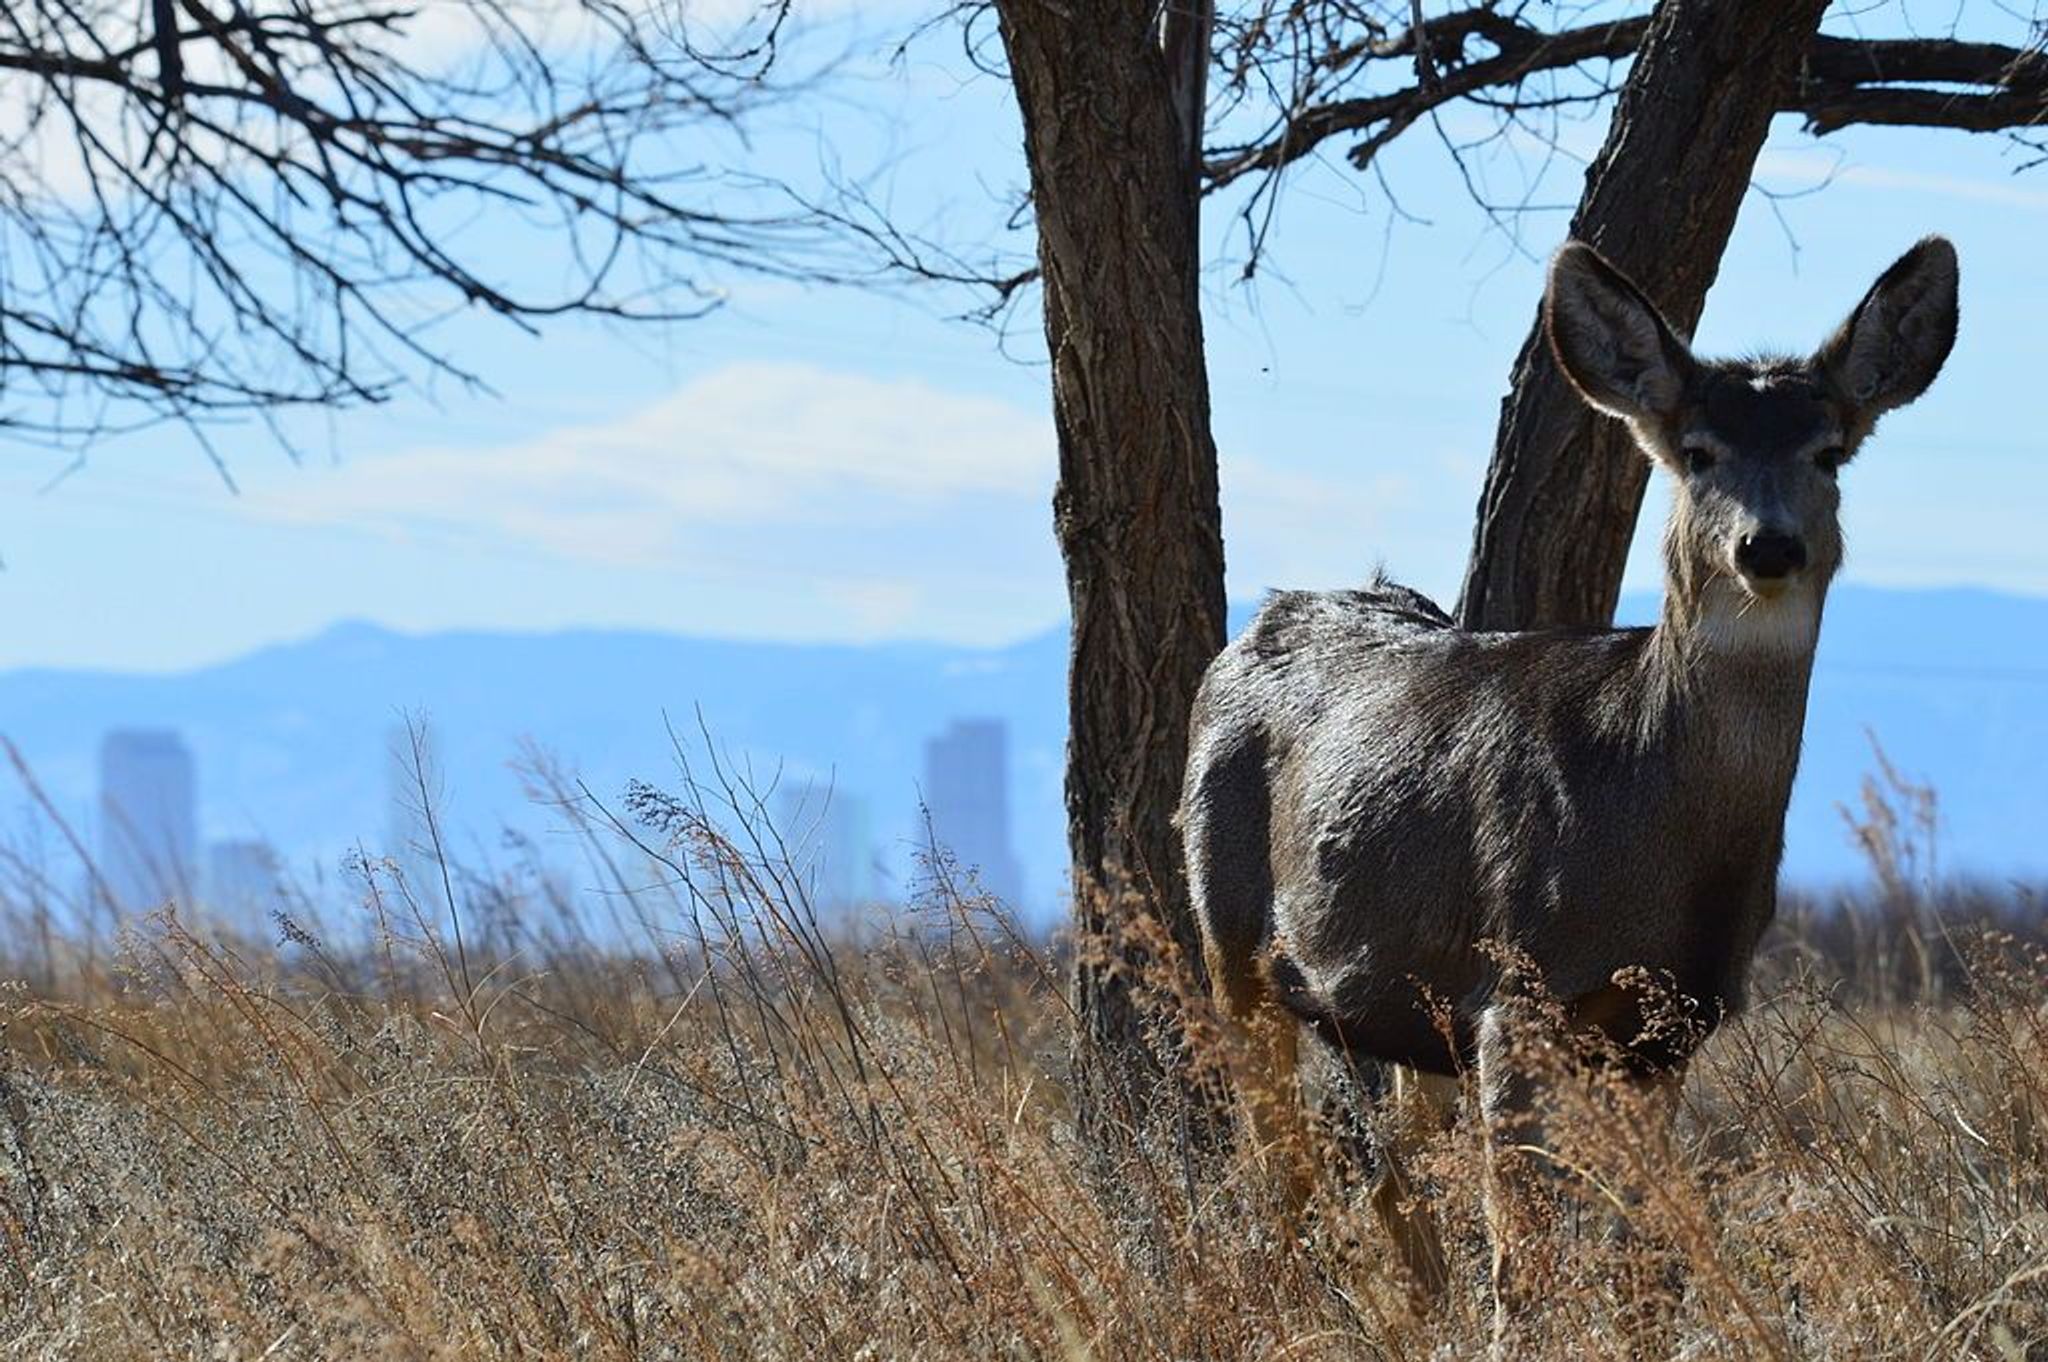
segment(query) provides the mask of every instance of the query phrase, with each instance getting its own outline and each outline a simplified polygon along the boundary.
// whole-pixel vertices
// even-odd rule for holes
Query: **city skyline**
[[[933,842],[983,889],[1005,903],[1020,904],[1026,900],[1025,878],[1013,844],[1009,784],[1009,725],[997,717],[954,718],[943,730],[926,741],[923,792]]]
[[[169,905],[245,935],[262,934],[285,882],[288,867],[269,840],[248,833],[208,838],[202,817],[201,766],[179,729],[156,727],[116,727],[103,734],[98,747],[98,788],[92,865],[85,875],[85,893],[96,910],[136,915]]]
[[[192,756],[179,732],[167,729],[135,728],[110,731],[99,746],[99,784],[97,854],[100,890],[118,911],[146,912],[169,900],[190,902],[200,879],[197,774]]]
[[[675,741],[698,744],[697,716],[714,745],[763,775],[782,770],[830,780],[835,791],[866,802],[890,902],[901,903],[918,885],[924,745],[954,716],[998,715],[1010,723],[1010,812],[1030,921],[1047,922],[1064,906],[1065,866],[1061,691],[1067,643],[1054,632],[1008,650],[746,644],[606,633],[408,638],[354,627],[184,677],[123,678],[87,673],[0,676],[7,733],[50,801],[25,831],[24,864],[46,859],[65,899],[80,881],[61,822],[97,850],[98,735],[126,725],[179,728],[199,765],[200,839],[267,839],[308,887],[332,882],[357,853],[392,854],[392,743],[401,714],[460,716],[460,722],[433,722],[445,769],[451,855],[485,871],[504,858],[502,829],[573,870],[579,854],[561,838],[559,811],[529,799],[522,751],[546,751],[613,811],[630,780],[671,784]],[[1941,866],[1967,876],[2038,878],[2048,867],[2039,854],[2040,784],[2023,759],[2044,742],[2038,690],[2048,682],[2048,605],[1974,593],[1893,592],[1848,586],[1832,599],[1787,847],[1787,880],[1816,887],[1851,883],[1869,872],[1846,832],[1841,809],[1860,807],[1859,781],[1874,769],[1873,734],[1894,765],[1941,794]],[[1628,619],[1654,619],[1655,598],[1625,598]]]
[[[232,774],[213,779],[178,727],[115,725],[98,742],[91,869],[84,872],[85,891],[101,912],[141,913],[173,903],[182,914],[247,935],[270,932],[272,914],[307,872],[320,881],[335,848],[359,849],[395,865],[430,911],[442,907],[436,839],[461,880],[467,860],[493,837],[493,829],[449,809],[441,727],[417,715],[385,728],[378,799],[329,820],[314,865],[293,866],[312,849],[303,841],[282,847],[255,822],[222,811],[266,804],[261,788],[238,789]],[[902,737],[900,777],[858,784],[835,774],[778,778],[772,803],[773,825],[789,867],[820,914],[850,922],[864,910],[894,900],[918,877],[917,860],[935,844],[983,889],[1028,912],[1023,896],[1031,882],[1017,851],[1010,726],[1003,718],[970,715],[934,719]],[[877,795],[897,812],[878,818]],[[357,829],[379,826],[379,837],[365,840]],[[422,811],[436,812],[431,831]],[[562,867],[536,864],[544,874]]]

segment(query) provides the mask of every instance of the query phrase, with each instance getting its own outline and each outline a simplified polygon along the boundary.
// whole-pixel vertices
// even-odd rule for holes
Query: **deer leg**
[[[1666,1238],[1654,1229],[1644,1234],[1626,1216],[1616,1216],[1612,1238],[1628,1274],[1620,1293],[1624,1304],[1620,1325],[1634,1355],[1642,1357],[1669,1356],[1671,1317],[1684,1288],[1683,1258]],[[1631,1130],[1620,1132],[1622,1137],[1641,1141],[1645,1145],[1640,1164],[1649,1179],[1661,1178],[1674,1156],[1670,1138],[1683,1086],[1684,1069],[1681,1065],[1646,1072],[1629,1078]],[[1635,1206],[1644,1194],[1639,1190],[1629,1201]]]
[[[1267,972],[1257,959],[1233,959],[1210,944],[1204,954],[1218,1003],[1240,1032],[1228,1055],[1232,1080],[1245,1107],[1259,1159],[1269,1168],[1277,1164],[1282,1177],[1286,1212],[1291,1223],[1306,1207],[1310,1190],[1306,1143],[1297,1078],[1299,1021],[1280,1004]]]
[[[1557,1169],[1544,1126],[1549,1083],[1585,1075],[1554,1052],[1547,1063],[1515,1064],[1512,1053],[1516,1041],[1543,1043],[1564,1038],[1543,1033],[1548,1023],[1511,999],[1495,1003],[1481,1018],[1477,1041],[1481,1104],[1487,1130],[1484,1196],[1492,1257],[1494,1301],[1492,1357],[1513,1358],[1532,1350],[1534,1321],[1549,1286],[1548,1256],[1558,1247],[1553,1231],[1577,1225],[1576,1217],[1554,1223],[1558,1205]],[[1667,1058],[1633,1072],[1621,1086],[1623,1095],[1635,1099],[1606,1109],[1613,1139],[1647,1142],[1638,1166],[1652,1179],[1668,1166],[1668,1138],[1682,1085],[1683,1064]],[[1657,1303],[1676,1295],[1668,1273],[1663,1281],[1640,1281],[1624,1294],[1646,1306],[1621,1322],[1637,1355],[1657,1355],[1664,1313]],[[1567,1005],[1564,1021],[1568,1028],[1599,1029],[1624,1048],[1636,1028],[1624,1027],[1605,990]],[[1626,1243],[1630,1217],[1620,1209],[1607,1223],[1617,1242]]]
[[[1512,1062],[1515,1037],[1525,1035],[1531,1023],[1516,1003],[1504,1000],[1489,1007],[1481,1016],[1477,1034],[1479,1104],[1484,1130],[1483,1198],[1491,1252],[1491,1280],[1494,1302],[1490,1356],[1498,1360],[1515,1358],[1542,1296],[1540,1264],[1531,1260],[1531,1250],[1539,1247],[1547,1170],[1541,1160],[1543,1080]]]
[[[1369,1198],[1373,1211],[1395,1247],[1398,1258],[1411,1281],[1418,1306],[1425,1307],[1441,1296],[1448,1282],[1447,1262],[1433,1215],[1421,1202],[1418,1188],[1407,1167],[1411,1158],[1428,1139],[1449,1126],[1455,1114],[1459,1086],[1458,1079],[1395,1066],[1380,1142],[1380,1170]]]

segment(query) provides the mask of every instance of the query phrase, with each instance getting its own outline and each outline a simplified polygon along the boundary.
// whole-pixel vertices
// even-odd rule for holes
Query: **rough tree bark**
[[[1591,167],[1569,235],[1592,243],[1645,288],[1674,324],[1690,332],[1700,315],[1774,113],[1789,102],[1826,0],[1661,0],[1616,105],[1605,146]],[[1618,421],[1591,413],[1570,389],[1551,356],[1538,317],[1517,359],[1482,497],[1459,612],[1466,627],[1496,629],[1607,623],[1613,613],[1649,470]]]
[[[1203,4],[1171,4],[1162,26],[1156,0],[996,0],[1000,27],[1022,117],[1039,242],[1059,463],[1053,514],[1067,572],[1072,618],[1066,795],[1077,927],[1083,944],[1073,983],[1081,1026],[1082,1092],[1100,1104],[1099,1078],[1153,1072],[1130,968],[1144,957],[1144,932],[1129,933],[1131,915],[1152,913],[1190,960],[1198,960],[1173,816],[1185,762],[1189,706],[1204,669],[1224,642],[1225,606],[1220,514],[1199,301],[1198,163],[1209,10]]]

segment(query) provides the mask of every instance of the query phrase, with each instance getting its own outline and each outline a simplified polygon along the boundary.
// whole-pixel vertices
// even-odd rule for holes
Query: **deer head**
[[[1928,236],[1886,270],[1842,325],[1809,358],[1700,359],[1638,287],[1590,246],[1569,242],[1552,261],[1544,321],[1559,367],[1591,406],[1625,421],[1642,450],[1671,473],[1677,488],[1666,538],[1667,589],[1686,619],[1708,625],[1742,620],[1745,639],[1812,642],[1822,595],[1842,560],[1839,475],[1886,412],[1915,400],[1935,378],[1953,345],[1957,326],[1958,263],[1951,244]]]

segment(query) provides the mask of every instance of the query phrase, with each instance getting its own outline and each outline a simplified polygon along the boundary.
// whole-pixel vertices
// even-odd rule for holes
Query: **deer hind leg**
[[[1370,1194],[1370,1203],[1413,1286],[1418,1305],[1426,1305],[1442,1295],[1448,1283],[1447,1262],[1433,1214],[1423,1202],[1409,1167],[1421,1146],[1453,1122],[1459,1090],[1459,1079],[1394,1065],[1392,1085],[1383,1111],[1379,1174]]]
[[[1306,1139],[1297,1077],[1299,1021],[1283,1007],[1262,960],[1217,949],[1213,940],[1205,947],[1205,958],[1217,1001],[1239,1031],[1230,1050],[1231,1079],[1246,1110],[1260,1161],[1281,1174],[1287,1212],[1292,1220],[1306,1207],[1311,1186]]]

